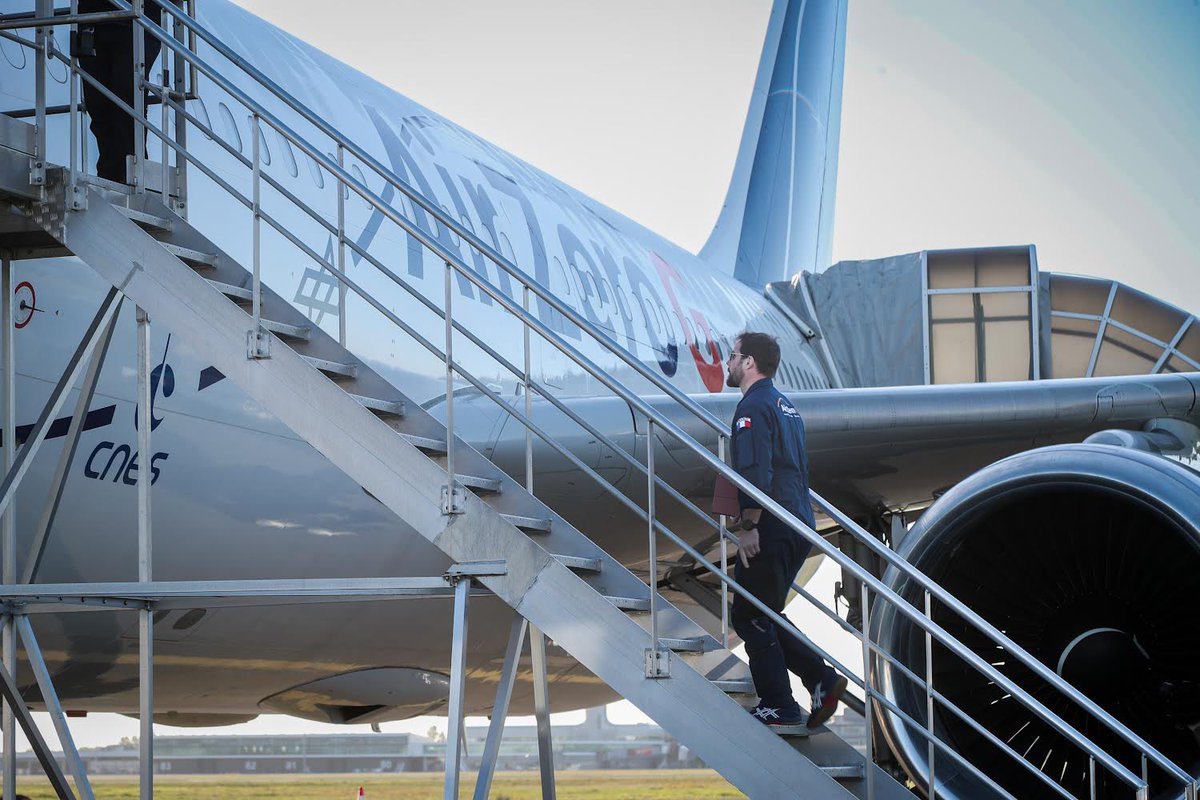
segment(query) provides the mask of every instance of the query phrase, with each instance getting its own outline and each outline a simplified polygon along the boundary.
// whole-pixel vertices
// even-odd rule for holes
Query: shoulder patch
[[[799,418],[799,414],[793,406],[784,398],[781,397],[777,399],[777,407],[784,416]]]
[[[749,429],[752,425],[751,417],[745,417],[738,418],[735,424],[735,430]]]

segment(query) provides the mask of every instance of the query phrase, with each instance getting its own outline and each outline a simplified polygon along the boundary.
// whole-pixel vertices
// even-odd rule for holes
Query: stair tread
[[[310,339],[311,333],[311,326],[306,326],[294,325],[264,318],[259,321],[265,329],[280,336],[308,341]]]
[[[473,490],[488,493],[498,493],[501,489],[501,484],[500,480],[461,474],[455,474],[455,479],[464,486]]]
[[[701,637],[681,638],[659,637],[660,644],[674,651],[683,652],[701,652],[705,651],[706,639]]]
[[[548,533],[551,528],[552,521],[547,518],[539,518],[512,514],[502,513],[501,516],[506,520],[518,528],[528,533]]]
[[[553,558],[568,568],[576,570],[592,572],[600,572],[602,569],[602,559],[598,558],[575,556],[560,554],[553,554]]]
[[[209,279],[208,283],[223,294],[235,300],[251,302],[253,298],[252,290],[232,285]]]
[[[327,375],[334,375],[344,377],[353,378],[357,377],[357,365],[350,363],[346,363],[336,362],[311,356],[302,355],[305,361]]]
[[[159,231],[171,231],[175,225],[170,219],[153,215],[149,213],[117,204],[114,206],[122,215],[143,227],[153,229]]]
[[[370,410],[400,417],[404,416],[406,412],[406,408],[403,401],[386,400],[362,395],[352,394],[350,396],[354,399],[361,405]]]
[[[731,694],[756,694],[753,682],[749,677],[742,679],[720,679],[711,681],[713,685],[725,692]]]
[[[427,452],[444,454],[446,450],[445,442],[441,440],[409,434],[401,432],[400,436],[419,449]]]
[[[865,775],[865,766],[861,763],[851,763],[853,764],[833,765],[819,765],[820,769],[831,777],[841,779],[862,779]]]
[[[162,247],[183,261],[208,267],[215,266],[218,258],[215,254],[205,253],[201,251],[168,242],[162,242]]]
[[[605,599],[612,603],[619,608],[626,611],[643,612],[648,612],[650,609],[650,603],[649,599],[635,598],[605,595]]]

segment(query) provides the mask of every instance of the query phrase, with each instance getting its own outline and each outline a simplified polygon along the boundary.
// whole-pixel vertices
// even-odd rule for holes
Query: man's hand
[[[749,568],[749,559],[757,556],[761,552],[760,539],[758,529],[751,529],[739,533],[739,547],[738,554],[744,567]]]

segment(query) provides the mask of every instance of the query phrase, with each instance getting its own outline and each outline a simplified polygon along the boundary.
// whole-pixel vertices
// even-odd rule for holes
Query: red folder
[[[722,475],[717,475],[713,490],[712,509],[713,514],[722,514],[730,516],[738,516],[740,512],[740,505],[738,499],[738,490],[731,482]]]

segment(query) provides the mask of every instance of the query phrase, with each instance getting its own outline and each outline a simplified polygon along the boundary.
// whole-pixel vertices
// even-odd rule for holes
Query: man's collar
[[[754,383],[745,391],[744,396],[749,396],[749,394],[763,387],[773,387],[773,382],[771,378],[763,377],[758,380]]]

